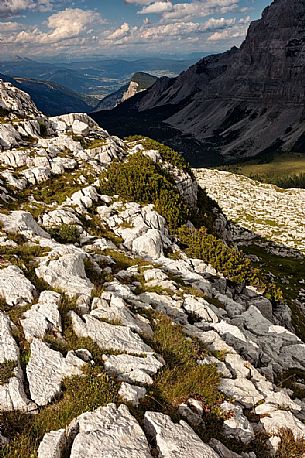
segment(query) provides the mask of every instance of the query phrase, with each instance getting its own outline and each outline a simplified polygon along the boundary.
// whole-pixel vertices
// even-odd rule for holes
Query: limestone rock
[[[123,382],[118,392],[119,396],[125,401],[130,403],[133,405],[138,406],[139,402],[139,400],[143,398],[144,397],[146,393],[146,389],[144,387],[140,387]]]
[[[21,321],[25,336],[25,338],[29,341],[36,337],[42,339],[47,331],[51,331],[59,333],[61,332],[61,319],[58,307],[61,298],[61,294],[50,291],[43,291],[40,295],[38,303],[33,305],[30,310],[29,310],[24,313],[24,317]]]
[[[66,431],[65,429],[61,429],[57,431],[52,431],[44,435],[43,439],[40,444],[38,450],[38,458],[61,458],[66,447],[67,443]]]
[[[232,397],[246,408],[251,408],[264,399],[264,397],[255,387],[253,383],[249,380],[242,378],[235,379],[222,379],[219,387],[222,392],[227,396]]]
[[[34,299],[35,287],[31,283],[24,275],[20,268],[16,266],[11,265],[5,268],[0,269],[0,295],[5,299],[6,303],[10,306],[22,306],[31,303]]]
[[[105,350],[109,349],[138,354],[147,353],[151,353],[153,350],[143,342],[141,338],[128,327],[119,325],[113,325],[103,322],[92,316],[85,314],[82,320],[76,313],[72,312],[71,316],[73,328],[76,334],[80,337],[90,337],[101,349]]]
[[[28,400],[24,392],[23,379],[23,375],[19,363],[19,349],[15,340],[12,334],[12,329],[13,325],[8,316],[1,312],[0,313],[0,364],[10,362],[15,363],[15,367],[12,371],[12,377],[10,377],[7,383],[0,385],[0,411],[15,411],[13,410],[29,411],[33,410],[37,407]]]
[[[144,418],[144,426],[147,433],[155,439],[159,453],[159,457],[170,458],[186,458],[184,457],[195,458],[219,458],[219,455],[211,449],[208,445],[204,444],[187,423],[181,420],[179,424],[173,423],[169,416],[159,413],[146,411]]]
[[[138,255],[144,257],[148,257],[152,259],[158,259],[163,253],[162,239],[160,234],[157,229],[149,229],[146,233],[139,237],[134,240],[132,244],[132,251]]]
[[[147,355],[146,357],[142,357],[127,355],[107,356],[103,355],[105,371],[110,374],[116,376],[119,380],[131,383],[143,385],[151,385],[153,382],[152,376],[156,374],[163,365],[158,359],[151,355]]]
[[[226,419],[223,424],[223,430],[226,437],[236,439],[234,440],[240,441],[246,444],[250,443],[254,438],[254,433],[253,428],[243,413],[242,409],[239,405],[230,403],[226,401],[221,404],[220,408],[224,414],[230,414],[229,418]]]
[[[296,440],[300,438],[305,439],[305,425],[292,414],[291,412],[282,410],[276,410],[272,412],[269,412],[268,416],[264,416],[259,420],[267,434],[276,436],[280,433],[281,429],[289,429],[293,435]]]
[[[117,407],[113,404],[109,404],[108,406],[99,408],[93,412],[89,412],[81,415],[77,420],[79,431],[73,443],[70,458],[78,458],[97,457],[101,455],[120,458],[152,458],[147,440],[142,430],[137,422],[132,416],[125,405],[121,405]]]
[[[52,251],[46,258],[42,259],[38,268],[36,268],[36,272],[37,276],[43,278],[48,284],[54,288],[58,288],[67,293],[70,297],[77,296],[90,296],[93,288],[93,285],[87,277],[84,267],[84,260],[86,257],[85,253],[81,250],[74,247],[66,248]]]
[[[31,397],[38,405],[43,406],[47,404],[53,400],[55,396],[61,392],[61,384],[63,379],[68,376],[78,375],[82,375],[82,368],[85,364],[84,361],[77,357],[74,351],[70,351],[65,358],[60,353],[49,348],[47,344],[39,340],[34,338],[31,344],[31,354],[29,362],[26,369]]]
[[[30,239],[36,236],[47,238],[50,238],[50,235],[40,227],[34,219],[31,213],[23,211],[12,211],[10,215],[0,214],[0,220],[3,224],[5,230],[9,232],[16,233],[20,233],[29,239]]]

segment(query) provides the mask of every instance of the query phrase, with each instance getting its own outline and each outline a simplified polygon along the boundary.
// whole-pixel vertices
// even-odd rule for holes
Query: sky
[[[239,46],[245,37],[250,21],[259,18],[264,8],[270,4],[271,0],[73,0],[0,0],[0,57],[17,56],[36,58],[51,58],[58,55],[72,58],[98,55],[112,57],[125,57],[157,55],[186,55],[192,52],[212,53],[227,50],[234,45]]]

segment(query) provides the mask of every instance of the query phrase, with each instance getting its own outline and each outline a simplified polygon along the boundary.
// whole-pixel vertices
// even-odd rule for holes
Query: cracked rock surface
[[[74,458],[107,456],[113,458],[191,457],[214,458],[262,458],[261,447],[271,456],[290,440],[305,441],[305,346],[299,326],[295,326],[294,311],[301,310],[301,295],[295,302],[271,300],[259,286],[235,282],[204,258],[198,259],[185,248],[161,211],[159,203],[135,202],[105,189],[104,174],[114,162],[117,169],[137,154],[157,165],[192,212],[197,212],[199,188],[193,173],[175,157],[165,156],[162,147],[153,148],[141,140],[124,140],[111,136],[88,116],[80,113],[48,118],[39,113],[27,95],[0,81],[0,103],[8,110],[0,125],[0,453],[4,457]],[[210,201],[211,208],[206,209],[216,234],[229,244],[234,238],[234,228]],[[41,136],[41,122],[47,135]],[[16,416],[23,420],[16,425]],[[302,282],[297,288],[302,293]]]

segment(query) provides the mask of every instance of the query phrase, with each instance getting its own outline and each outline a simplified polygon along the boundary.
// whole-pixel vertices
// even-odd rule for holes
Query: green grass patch
[[[211,411],[214,410],[223,398],[218,389],[220,378],[215,367],[212,365],[199,366],[196,361],[207,353],[199,341],[193,340],[187,337],[183,332],[181,326],[173,323],[166,315],[154,313],[152,322],[154,335],[149,341],[149,343],[155,351],[163,356],[166,362],[165,367],[158,372],[153,386],[149,388],[147,401],[152,403],[152,407],[175,416],[177,406],[191,397],[201,400]]]
[[[282,188],[290,188],[292,187],[305,188],[305,158],[304,154],[294,153],[282,153],[273,156],[266,162],[254,160],[239,164],[222,166],[219,169],[241,174],[261,182],[273,184]]]
[[[16,361],[13,361],[10,360],[6,361],[2,362],[4,363],[0,363],[0,385],[7,383],[8,383],[10,378],[14,376],[14,370],[17,364],[16,365]]]

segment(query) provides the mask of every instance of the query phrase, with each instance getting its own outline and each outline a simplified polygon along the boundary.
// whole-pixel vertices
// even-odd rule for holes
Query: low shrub
[[[53,227],[49,229],[48,230],[48,231],[52,238],[54,238],[57,242],[67,244],[75,244],[79,242],[80,233],[79,232],[79,227],[76,225],[63,223],[59,226]]]
[[[157,150],[161,156],[162,160],[169,163],[174,166],[188,173],[193,176],[192,170],[189,164],[185,160],[182,155],[171,148],[150,138],[136,135],[125,138],[130,142],[135,141],[139,142],[143,145],[145,149],[150,150]]]
[[[140,153],[136,153],[128,158],[126,162],[112,162],[108,168],[103,174],[101,182],[101,192],[112,195],[118,194],[123,200],[134,201],[144,204],[154,204],[157,211],[166,218],[168,224],[170,229],[175,229],[187,222],[190,211],[176,188],[172,177],[157,164]]]

